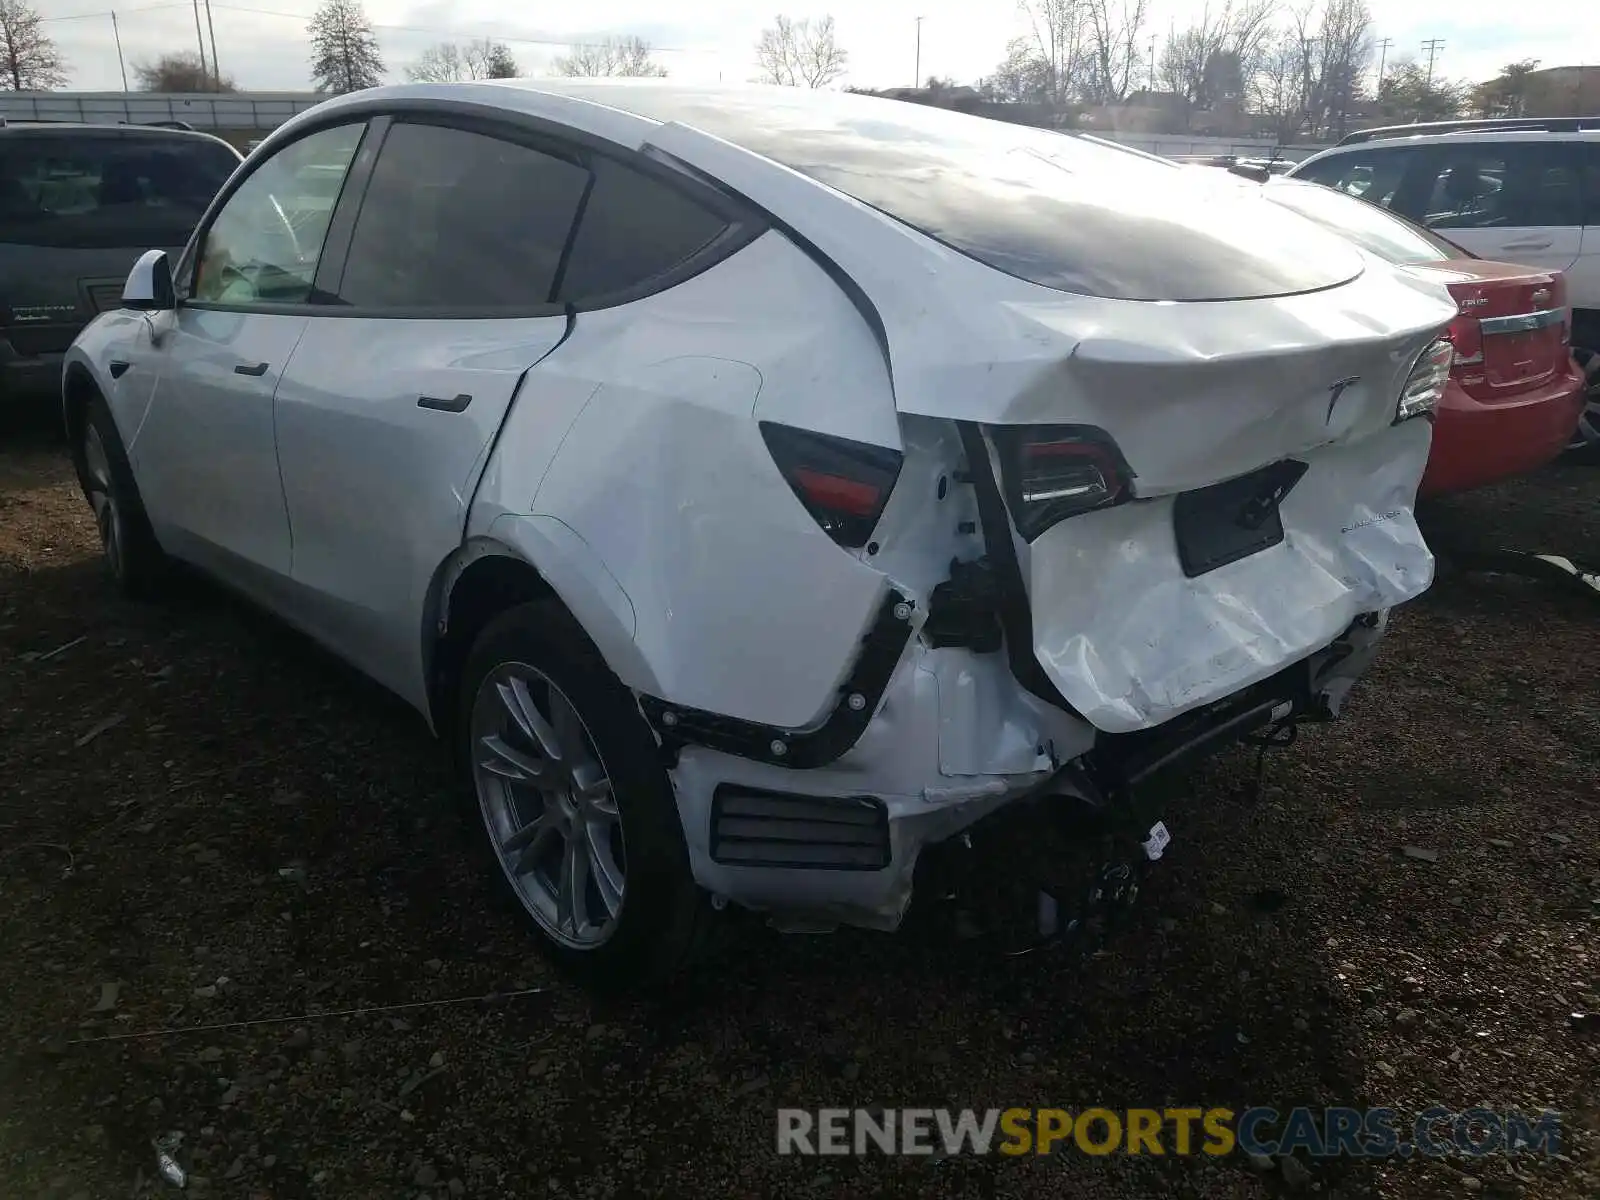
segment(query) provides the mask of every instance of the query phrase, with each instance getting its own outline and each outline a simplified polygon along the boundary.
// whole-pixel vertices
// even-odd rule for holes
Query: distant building
[[[1576,116],[1600,116],[1600,65],[1551,67],[1535,71],[1527,76],[1524,103],[1520,115],[1532,117]]]

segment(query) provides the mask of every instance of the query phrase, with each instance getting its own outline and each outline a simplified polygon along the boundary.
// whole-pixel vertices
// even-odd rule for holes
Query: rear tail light
[[[1448,338],[1441,338],[1433,343],[1419,356],[1402,389],[1397,405],[1395,422],[1430,413],[1443,396],[1455,358],[1455,348]]]
[[[1480,321],[1475,317],[1462,312],[1450,325],[1445,335],[1453,348],[1453,362],[1455,366],[1476,366],[1484,363],[1483,342]]]
[[[877,523],[898,476],[903,456],[899,451],[770,422],[760,422],[759,429],[781,474],[812,517],[840,546],[857,547],[865,545]]]
[[[993,433],[1000,455],[1008,505],[1019,532],[1028,543],[1060,521],[1092,510],[1112,506],[1131,498],[1132,473],[1114,441],[1098,428],[1082,426],[1029,426],[1001,428]]]

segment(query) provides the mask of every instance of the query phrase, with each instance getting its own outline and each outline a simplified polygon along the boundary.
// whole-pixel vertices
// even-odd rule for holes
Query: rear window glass
[[[1447,242],[1383,210],[1322,185],[1306,183],[1286,182],[1265,185],[1265,194],[1271,199],[1345,236],[1381,259],[1398,265],[1411,265],[1465,257],[1461,251]]]
[[[1191,180],[1179,166],[1094,141],[901,102],[840,94],[652,87],[644,84],[562,83],[551,88],[629,110],[651,119],[689,124],[785,165],[887,214],[990,266],[1056,290],[1115,298],[1157,300],[1227,299],[1311,291],[1347,281],[1362,269],[1355,253],[1334,235],[1308,235],[1305,221],[1252,195],[1225,196]]]
[[[176,247],[184,244],[209,203],[241,160],[227,145],[199,137],[76,135],[0,136],[0,241],[37,246],[80,248],[125,248]]]

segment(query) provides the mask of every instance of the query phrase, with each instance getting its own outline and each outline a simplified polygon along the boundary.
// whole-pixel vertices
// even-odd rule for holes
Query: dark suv
[[[0,405],[25,393],[53,393],[59,388],[62,356],[81,328],[101,309],[117,306],[126,275],[139,254],[151,247],[164,247],[176,258],[211,199],[242,159],[235,149],[217,137],[190,131],[135,126],[38,123],[0,123]]]

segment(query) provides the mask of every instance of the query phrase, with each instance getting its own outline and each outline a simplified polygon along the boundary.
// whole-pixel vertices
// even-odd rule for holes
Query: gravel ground
[[[0,447],[0,794],[0,1196],[90,1199],[158,1194],[152,1138],[176,1129],[193,1192],[242,1197],[789,1195],[1204,1197],[1600,1196],[1600,1035],[1569,1014],[1600,1009],[1600,694],[1592,666],[1597,610],[1582,598],[1514,578],[1446,573],[1428,596],[1399,613],[1385,654],[1344,720],[1268,757],[1264,789],[1252,794],[1256,752],[1242,748],[1210,763],[1165,813],[1176,839],[1123,928],[1089,961],[1057,950],[1006,958],[1007,927],[983,880],[1047,881],[1059,870],[1056,839],[1004,823],[938,859],[900,935],[787,936],[733,922],[720,959],[679,993],[642,1004],[601,1003],[549,972],[470,868],[441,756],[416,717],[280,626],[205,587],[159,608],[118,601],[101,574],[92,526],[60,450],[39,434]],[[779,1159],[773,1152],[775,1106],[1113,1106],[1295,1104],[1558,1108],[1566,1121],[1566,1159],[1312,1164],[1310,1172],[1253,1174],[1243,1160],[1156,1158]],[[1600,556],[1600,471],[1555,469],[1439,508],[1432,518],[1450,536]]]

